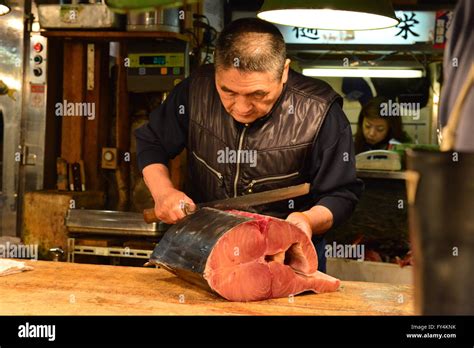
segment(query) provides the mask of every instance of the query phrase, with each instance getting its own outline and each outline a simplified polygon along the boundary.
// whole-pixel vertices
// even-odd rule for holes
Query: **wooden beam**
[[[81,103],[85,102],[85,78],[86,74],[85,53],[84,43],[68,41],[64,43],[63,91],[63,103]],[[61,157],[71,163],[76,162],[82,159],[84,139],[84,117],[79,117],[75,113],[74,116],[66,116],[62,117]]]
[[[56,189],[57,179],[57,158],[61,156],[61,118],[56,116],[55,111],[55,104],[59,101],[63,99],[63,90],[62,86],[63,82],[63,42],[59,40],[48,39],[48,51],[55,53],[49,55],[47,61],[47,79],[48,83],[46,103],[46,130],[44,156],[45,156],[43,185],[44,189]]]
[[[189,37],[183,34],[171,32],[156,32],[152,31],[148,32],[135,32],[113,31],[100,31],[78,30],[48,30],[42,32],[41,35],[50,38],[77,39],[100,41],[112,41],[131,40],[144,39],[148,40],[153,39],[177,39],[185,41],[190,41]]]
[[[125,162],[125,155],[130,153],[131,129],[131,125],[129,109],[129,96],[127,88],[127,69],[124,64],[124,60],[127,56],[127,48],[126,44],[122,42],[119,46],[118,54],[116,59],[117,67],[116,93],[115,98],[116,122],[115,126],[116,130],[116,147],[118,150],[118,167],[116,171],[116,177],[118,189],[118,197],[117,210],[122,211],[128,210],[130,205],[130,160]]]
[[[93,55],[93,61],[89,59],[88,64],[93,64],[87,68],[92,72],[93,80],[90,79],[90,74],[86,73],[91,81],[86,85],[86,101],[94,105],[95,117],[85,121],[85,133],[84,142],[85,144],[84,159],[86,179],[86,189],[97,190],[103,189],[104,181],[101,166],[101,149],[106,145],[107,131],[109,124],[109,99],[110,87],[108,70],[109,54],[109,47],[108,43],[95,43],[93,44],[87,44],[87,50],[90,50]]]

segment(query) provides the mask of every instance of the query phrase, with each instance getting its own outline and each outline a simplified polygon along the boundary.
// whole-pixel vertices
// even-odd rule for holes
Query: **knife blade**
[[[310,187],[310,183],[305,183],[299,185],[256,193],[230,198],[203,203],[196,204],[196,210],[190,211],[185,204],[183,211],[188,214],[190,214],[197,210],[205,207],[209,207],[221,210],[228,210],[232,209],[245,210],[251,207],[275,202],[296,197],[302,196],[309,193]],[[160,220],[156,216],[153,208],[144,209],[143,216],[144,214],[144,220],[148,223],[159,222]]]

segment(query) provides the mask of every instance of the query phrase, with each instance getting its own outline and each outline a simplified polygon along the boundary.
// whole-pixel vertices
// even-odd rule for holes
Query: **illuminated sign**
[[[319,44],[374,44],[397,45],[409,45],[417,42],[428,43],[433,43],[435,35],[436,11],[395,11],[396,15],[400,22],[396,27],[375,30],[355,31],[341,31],[323,30],[277,25],[284,37],[287,44],[308,44],[312,43]]]

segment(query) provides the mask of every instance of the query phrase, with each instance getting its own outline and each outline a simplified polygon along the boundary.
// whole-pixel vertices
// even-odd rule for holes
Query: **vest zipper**
[[[246,124],[244,129],[243,129],[239,139],[239,141],[237,153],[237,161],[236,165],[237,165],[236,173],[234,181],[234,197],[237,197],[237,185],[240,173],[240,152],[242,147],[243,141],[244,136],[248,126],[248,124]]]
[[[214,174],[221,180],[223,179],[223,175],[219,172],[213,168],[209,165],[207,163],[204,159],[200,158],[194,151],[192,153],[198,161],[199,161],[203,164]]]
[[[294,173],[289,174],[285,175],[275,176],[265,178],[257,179],[253,179],[247,187],[246,190],[250,193],[252,192],[252,188],[255,184],[268,181],[278,180],[290,178],[295,176],[299,175],[299,171]]]

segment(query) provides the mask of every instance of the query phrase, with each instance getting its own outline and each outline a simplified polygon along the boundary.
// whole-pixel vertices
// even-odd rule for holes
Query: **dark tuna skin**
[[[153,251],[150,259],[151,263],[157,264],[177,275],[183,279],[201,287],[212,291],[203,276],[207,260],[216,242],[227,232],[239,224],[252,220],[252,218],[241,216],[210,208],[203,208],[192,214],[187,216],[176,224],[170,227]]]

